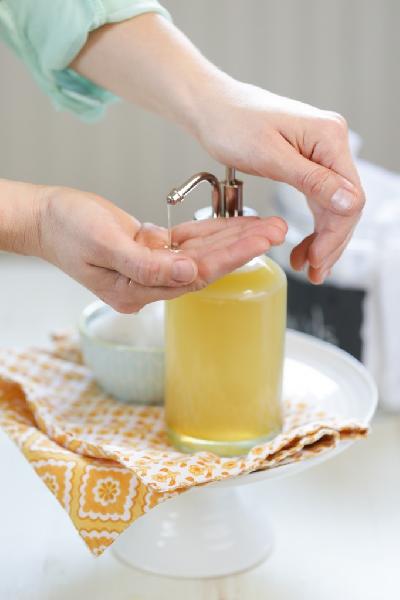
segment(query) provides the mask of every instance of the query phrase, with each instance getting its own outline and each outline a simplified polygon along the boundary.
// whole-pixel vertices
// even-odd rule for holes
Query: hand
[[[292,267],[299,271],[307,264],[310,281],[320,283],[344,250],[359,219],[364,203],[364,196],[356,169],[350,155],[346,123],[339,115],[270,93],[258,87],[236,81],[220,71],[205,58],[178,29],[158,15],[148,14],[125,22],[108,25],[91,33],[87,43],[71,66],[81,74],[127,99],[159,113],[183,126],[194,135],[211,155],[225,165],[235,167],[244,172],[274,179],[292,185],[305,194],[314,217],[314,231],[293,250],[291,259]]]
[[[150,224],[143,224],[108,201],[95,195],[65,188],[43,188],[38,203],[40,207],[39,234],[40,245],[37,254],[56,265],[117,310],[125,313],[136,312],[146,304],[157,300],[174,298],[184,293],[198,290],[256,256],[264,253],[272,246],[283,242],[286,232],[286,225],[283,220],[275,217],[265,219],[244,217],[228,219],[221,218],[181,224],[174,228],[172,235],[174,243],[179,244],[179,252],[172,252],[166,248],[168,241],[167,229]]]
[[[233,166],[244,172],[288,183],[304,193],[314,217],[314,232],[307,237],[292,251],[291,262],[293,268],[298,271],[308,265],[308,273],[311,283],[321,283],[344,250],[360,217],[365,200],[359,177],[350,153],[346,121],[338,114],[321,110],[294,100],[278,96],[256,87],[238,82],[226,77],[218,86],[204,91],[197,114],[197,137],[212,156],[224,164]]]

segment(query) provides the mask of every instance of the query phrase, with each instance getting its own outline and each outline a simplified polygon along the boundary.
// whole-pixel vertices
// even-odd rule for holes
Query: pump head
[[[221,182],[211,173],[201,172],[193,176],[178,188],[174,188],[167,196],[167,203],[173,205],[182,202],[188,194],[198,186],[201,182],[206,181],[212,185],[212,193],[211,208],[213,217],[230,217],[243,215],[243,204],[242,191],[243,185],[242,181],[237,180],[235,176],[235,169],[227,166],[225,180]]]

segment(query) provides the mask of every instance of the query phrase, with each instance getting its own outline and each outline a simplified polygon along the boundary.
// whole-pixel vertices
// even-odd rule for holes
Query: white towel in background
[[[365,304],[363,340],[364,344],[364,362],[377,381],[380,393],[380,402],[382,407],[391,411],[400,411],[400,188],[397,195],[382,202],[381,212],[375,223],[375,253],[372,271],[373,275],[369,283],[369,287]]]
[[[378,276],[378,309],[380,317],[381,331],[381,369],[380,382],[382,405],[389,410],[400,411],[400,193],[394,209],[383,221],[381,229],[381,238],[378,242],[379,251]]]
[[[382,342],[381,375],[381,390],[382,406],[390,410],[400,411],[400,239],[392,240],[386,244],[384,249],[380,282],[380,301],[382,332],[381,338]]]

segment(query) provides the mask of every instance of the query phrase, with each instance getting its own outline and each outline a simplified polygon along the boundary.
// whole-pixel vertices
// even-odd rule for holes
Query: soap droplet
[[[177,246],[179,245],[175,244],[171,247],[167,244],[163,246],[165,247],[164,248],[169,250],[170,252],[177,253],[181,252],[181,249]]]

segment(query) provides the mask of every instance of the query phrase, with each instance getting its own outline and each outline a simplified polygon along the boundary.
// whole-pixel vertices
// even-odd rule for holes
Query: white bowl
[[[137,314],[125,315],[115,312],[112,308],[101,302],[94,302],[83,311],[79,324],[81,347],[85,364],[89,367],[100,386],[108,393],[125,403],[152,405],[162,404],[164,395],[164,349],[163,320],[164,306],[161,301],[148,305]]]

